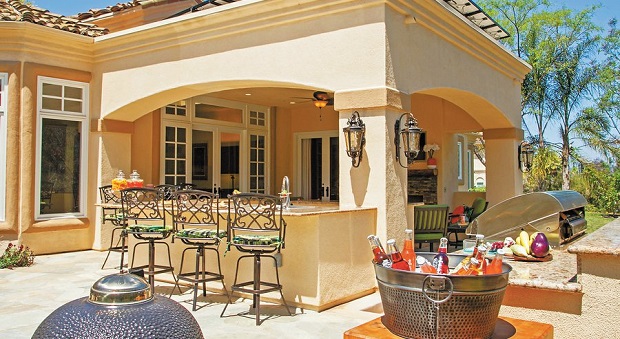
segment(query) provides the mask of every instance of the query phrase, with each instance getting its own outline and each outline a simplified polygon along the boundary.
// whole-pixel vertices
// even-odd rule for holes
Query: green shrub
[[[4,253],[0,258],[0,269],[8,268],[11,269],[15,267],[25,267],[33,265],[34,261],[34,255],[33,251],[28,248],[22,245],[18,246],[9,243]]]

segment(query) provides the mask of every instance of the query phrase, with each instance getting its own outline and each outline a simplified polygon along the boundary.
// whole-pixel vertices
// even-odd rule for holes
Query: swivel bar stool
[[[256,326],[261,325],[260,312],[260,296],[265,293],[278,291],[288,314],[292,315],[282,293],[282,286],[279,279],[278,262],[274,254],[279,253],[284,246],[286,223],[282,216],[282,204],[279,197],[275,196],[255,193],[242,193],[229,196],[228,211],[228,224],[227,228],[228,238],[228,247],[232,246],[242,253],[248,253],[238,258],[232,291],[248,293],[253,295],[252,310],[255,314]],[[237,283],[241,260],[246,258],[253,258],[253,280]],[[276,283],[263,281],[261,277],[261,266],[263,258],[271,258],[274,263],[276,278]],[[229,303],[227,303],[222,312],[223,317]]]
[[[224,282],[224,277],[222,273],[219,252],[219,246],[222,239],[226,237],[226,230],[220,230],[220,219],[218,211],[219,198],[216,194],[199,190],[181,190],[173,193],[174,209],[173,218],[177,232],[173,237],[179,239],[185,244],[190,246],[183,250],[176,282],[177,288],[180,280],[188,281],[193,284],[193,312],[196,308],[198,285],[202,283],[203,296],[206,296],[206,282],[220,280],[229,303],[230,296]],[[188,250],[195,250],[195,268],[193,272],[183,272],[185,255]],[[206,266],[206,251],[213,251],[217,260],[217,271],[207,271]]]

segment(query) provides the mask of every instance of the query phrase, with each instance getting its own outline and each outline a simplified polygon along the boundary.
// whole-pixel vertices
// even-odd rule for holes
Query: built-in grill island
[[[568,190],[564,191],[552,191],[528,193],[511,198],[491,207],[475,219],[466,230],[467,235],[484,234],[486,239],[493,240],[502,240],[506,237],[516,238],[523,228],[529,233],[538,232],[544,232],[552,247],[564,244],[584,234],[586,229],[587,223],[585,219],[585,207],[588,203],[581,194],[574,191]]]

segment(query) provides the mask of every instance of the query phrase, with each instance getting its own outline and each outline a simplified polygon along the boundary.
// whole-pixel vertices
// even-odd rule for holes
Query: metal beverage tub
[[[396,270],[378,265],[374,265],[381,298],[385,315],[381,318],[384,326],[396,335],[408,338],[488,338],[492,336],[512,266],[504,263],[502,274],[472,276],[432,275],[414,272]],[[466,255],[448,254],[450,269],[454,268]],[[431,261],[436,253],[421,252],[415,254]]]

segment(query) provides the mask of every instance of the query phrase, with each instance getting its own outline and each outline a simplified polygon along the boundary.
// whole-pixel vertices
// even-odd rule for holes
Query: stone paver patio
[[[53,311],[67,302],[88,296],[92,284],[100,278],[118,271],[112,268],[101,270],[101,265],[107,252],[89,251],[37,256],[33,267],[0,270],[0,296],[2,303],[0,310],[0,337],[17,339],[22,338],[30,338],[40,323]],[[252,338],[342,338],[345,331],[378,317],[382,314],[380,298],[376,293],[319,313],[312,311],[296,309],[296,315],[292,317],[288,316],[273,317],[263,322],[262,326],[255,326],[253,318],[236,316],[220,318],[220,313],[224,306],[222,297],[210,296],[208,292],[206,297],[199,297],[199,306],[205,306],[192,313],[200,324],[205,337],[237,338],[241,335]],[[237,299],[234,305],[229,306],[226,313],[231,314],[248,310],[251,300]],[[171,298],[180,302],[191,312],[192,293],[183,288],[185,293],[181,295],[175,294]],[[170,292],[171,284],[156,282],[156,293]],[[117,261],[112,257],[112,263]]]

